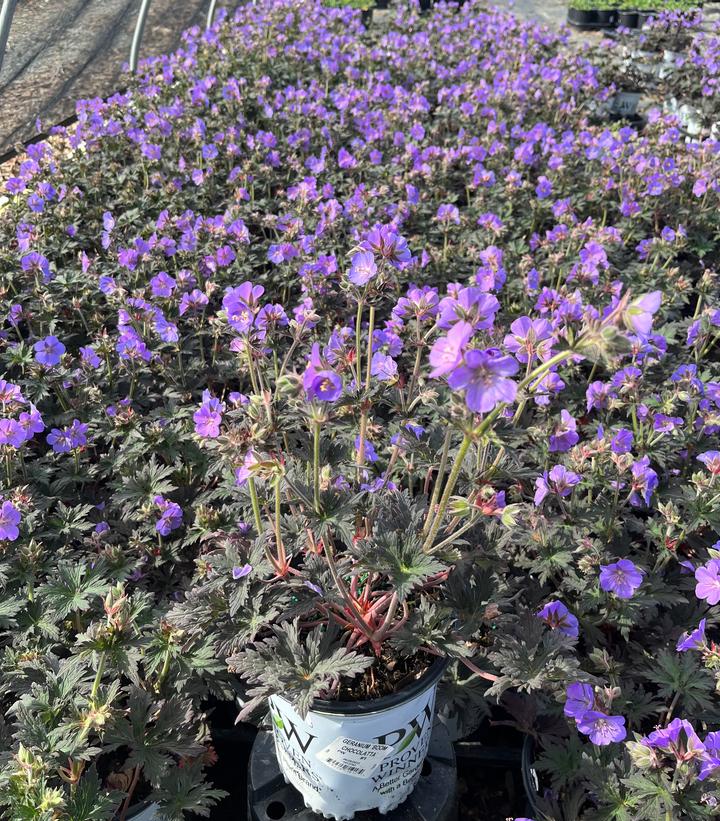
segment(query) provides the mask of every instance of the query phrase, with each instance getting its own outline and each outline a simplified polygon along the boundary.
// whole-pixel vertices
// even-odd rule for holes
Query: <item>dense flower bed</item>
[[[358,12],[280,0],[243,7],[208,33],[190,31],[178,53],[145,62],[125,93],[80,103],[78,126],[31,147],[8,180],[0,221],[3,299],[0,547],[3,743],[0,801],[11,819],[123,818],[133,797],[152,796],[170,819],[207,809],[218,796],[201,779],[208,762],[206,711],[209,695],[230,700],[241,686],[225,658],[264,684],[256,659],[279,654],[265,625],[280,617],[334,612],[295,503],[279,495],[283,477],[348,547],[369,535],[358,510],[427,494],[432,512],[411,555],[390,544],[376,561],[386,568],[391,553],[408,590],[443,589],[447,606],[402,608],[381,590],[374,638],[393,636],[398,648],[464,656],[523,731],[534,736],[548,817],[647,818],[710,817],[718,797],[720,711],[714,693],[720,658],[714,644],[720,598],[720,394],[717,238],[720,144],[686,140],[675,118],[655,114],[643,131],[590,119],[613,90],[600,80],[602,69],[555,34],[476,4],[439,6],[426,18],[405,6],[386,27],[363,30]],[[339,669],[350,675],[373,663],[373,642],[349,624],[354,660]],[[290,674],[282,687],[312,695]],[[443,537],[460,522],[463,542]],[[471,627],[452,633],[460,612]]]

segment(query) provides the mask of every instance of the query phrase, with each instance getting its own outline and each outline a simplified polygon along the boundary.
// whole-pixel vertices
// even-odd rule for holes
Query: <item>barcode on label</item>
[[[373,774],[383,761],[390,753],[393,748],[389,745],[383,745],[368,741],[341,737],[336,739],[316,754],[317,759],[335,771],[359,778],[366,778]]]

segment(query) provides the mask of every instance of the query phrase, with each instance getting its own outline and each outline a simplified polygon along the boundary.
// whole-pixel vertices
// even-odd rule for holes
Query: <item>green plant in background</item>
[[[354,8],[363,11],[370,11],[375,5],[374,0],[325,0],[324,5],[331,8]]]
[[[580,11],[592,11],[598,9],[598,0],[570,0],[569,4],[569,8]]]

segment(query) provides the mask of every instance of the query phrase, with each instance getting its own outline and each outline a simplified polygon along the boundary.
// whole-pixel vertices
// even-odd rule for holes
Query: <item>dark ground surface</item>
[[[12,23],[5,58],[0,75],[0,154],[5,153],[17,143],[31,138],[36,134],[35,120],[40,117],[44,126],[50,126],[74,114],[76,99],[108,95],[122,86],[121,68],[128,58],[140,0],[19,0]],[[141,58],[171,51],[179,44],[181,32],[193,25],[204,25],[210,0],[153,0],[150,6],[140,54]],[[217,4],[235,6],[236,0]]]

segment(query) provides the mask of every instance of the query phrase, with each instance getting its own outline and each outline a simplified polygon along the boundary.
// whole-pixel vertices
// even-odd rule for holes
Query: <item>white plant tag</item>
[[[357,740],[345,737],[339,737],[317,753],[316,757],[327,766],[339,772],[358,778],[366,778],[372,775],[385,758],[390,754],[393,748],[392,746]]]

